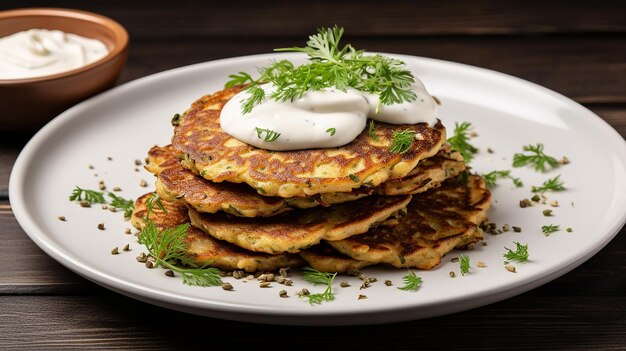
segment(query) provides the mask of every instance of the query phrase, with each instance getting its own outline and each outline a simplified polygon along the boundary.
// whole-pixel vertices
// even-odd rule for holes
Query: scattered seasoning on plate
[[[344,288],[349,287],[350,287],[350,284],[347,282],[344,281],[340,282],[340,287]]]
[[[98,229],[101,230],[105,230],[105,226],[104,223],[99,223],[97,226]]]
[[[285,290],[280,290],[279,295],[282,298],[287,298],[288,296],[287,291]]]
[[[547,217],[549,217],[553,216],[553,212],[552,214],[553,211],[549,209],[545,209],[547,210],[543,210],[543,215]]]
[[[358,296],[358,300],[367,299],[367,296],[362,294],[359,294]]]
[[[129,244],[127,244],[123,247],[123,251],[130,251],[130,247]]]
[[[513,231],[517,233],[521,232],[522,231],[521,227],[517,226],[512,226]]]
[[[119,247],[115,247],[111,250],[111,254],[113,255],[117,255],[119,253],[118,248]]]
[[[141,179],[139,184],[141,188],[142,187],[147,187],[148,184],[146,180],[142,179]]]
[[[232,284],[231,284],[227,282],[221,285],[222,289],[228,291],[232,291],[233,289],[233,288]]]
[[[120,187],[117,186],[112,189],[112,190],[116,192],[118,192],[122,190]]]
[[[164,276],[165,275],[169,277],[174,277],[175,275],[175,274],[172,270],[168,270],[164,272]]]
[[[259,285],[259,287],[264,288],[270,287],[270,283],[271,282],[261,281]]]
[[[113,159],[110,155],[109,157],[108,155],[107,160],[112,161],[113,161]]]
[[[573,230],[571,227],[569,227],[565,230],[570,233],[574,231]]]
[[[478,261],[477,263],[477,267],[480,268],[485,268],[487,267],[486,263],[482,261]]]
[[[507,264],[503,267],[508,271],[514,273],[516,273],[516,267],[510,264]]]
[[[61,215],[61,216],[56,217],[61,221],[66,221],[66,217]]]
[[[126,228],[124,232],[124,233],[128,235],[131,234],[131,229],[130,228]]]
[[[386,286],[392,286],[393,284],[391,280],[385,280],[384,283]]]
[[[456,276],[456,275],[454,271],[450,271],[449,274],[449,275],[451,278],[455,278]]]

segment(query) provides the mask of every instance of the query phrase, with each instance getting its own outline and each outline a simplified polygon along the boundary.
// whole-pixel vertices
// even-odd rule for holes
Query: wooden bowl
[[[126,61],[128,46],[128,34],[120,24],[109,18],[93,13],[70,9],[44,8],[27,8],[0,12],[0,38],[14,33],[35,28],[40,29],[59,30],[102,41],[110,51],[104,58],[82,67],[56,74],[26,79],[0,79],[0,106],[2,106],[0,116],[0,131],[11,132],[33,132],[63,111],[81,101],[113,86],[116,82]]]

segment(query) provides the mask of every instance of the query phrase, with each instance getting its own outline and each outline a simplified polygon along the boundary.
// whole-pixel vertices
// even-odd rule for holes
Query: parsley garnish
[[[549,224],[551,225],[545,225],[541,227],[542,231],[546,236],[550,234],[560,230],[560,226],[559,225],[555,225]]]
[[[375,125],[373,120],[370,120],[369,127],[369,134],[373,141],[378,141],[378,137],[376,134],[375,129]]]
[[[463,276],[466,274],[469,274],[470,266],[470,260],[468,256],[464,254],[459,257],[460,269],[460,271]]]
[[[409,273],[403,277],[404,286],[397,288],[399,289],[407,291],[416,291],[421,284],[423,280],[412,271],[409,271]]]
[[[124,210],[124,217],[126,218],[130,218],[132,214],[134,207],[134,201],[131,199],[127,200],[112,193],[108,193],[109,197],[111,197],[112,200],[109,205],[118,209],[120,209]]]
[[[327,286],[323,293],[311,294],[302,296],[308,298],[310,304],[320,304],[324,301],[331,301],[335,299],[332,288],[332,285],[337,273],[331,273],[321,272],[309,267],[303,268],[304,274],[303,278],[307,281],[316,285],[319,284],[327,285]]]
[[[334,136],[336,132],[336,129],[334,128],[328,128],[326,131],[326,133],[330,134],[330,136]]]
[[[561,191],[565,190],[564,184],[562,180],[560,180],[560,175],[557,176],[549,179],[543,182],[542,186],[533,186],[531,187],[531,191],[535,193],[541,192],[552,191]]]
[[[102,192],[95,191],[93,190],[83,189],[77,186],[76,186],[69,197],[69,201],[86,201],[90,204],[95,204],[97,203],[102,204],[106,203]]]
[[[521,167],[528,164],[532,165],[536,171],[546,172],[546,162],[550,167],[555,168],[559,166],[559,162],[553,157],[546,155],[543,151],[545,145],[539,143],[535,145],[529,145],[523,146],[523,150],[532,153],[527,155],[526,154],[518,153],[514,154],[513,159],[513,167]]]
[[[257,134],[258,138],[263,140],[267,142],[272,142],[276,140],[281,134],[269,129],[265,129],[257,127],[255,127]],[[262,134],[262,133],[266,133],[265,137],[263,139]]]
[[[469,137],[467,134],[472,127],[470,122],[464,122],[459,125],[459,124],[455,122],[455,128],[453,134],[453,136],[448,138],[447,142],[451,145],[452,149],[458,151],[463,157],[466,163],[469,163],[472,159],[474,154],[478,152],[478,149],[469,143]]]
[[[149,217],[153,210],[155,203],[159,209],[165,213],[169,213],[168,212],[163,205],[160,196],[155,192],[154,191],[146,200],[146,205],[147,209],[146,216],[145,220],[149,220]]]
[[[397,132],[393,132],[392,139],[392,144],[389,149],[390,152],[398,153],[402,154],[410,150],[412,144],[416,133],[408,129],[403,130],[405,131]]]
[[[354,182],[360,182],[360,178],[354,174],[350,173],[352,174],[349,174],[349,178]]]
[[[229,76],[231,80],[226,83],[226,88],[241,84],[250,84],[246,89],[251,96],[242,102],[242,110],[246,114],[266,98],[264,90],[258,86],[263,83],[270,83],[277,88],[268,97],[276,101],[293,101],[308,91],[320,90],[333,87],[345,92],[350,87],[365,92],[379,95],[378,110],[381,104],[388,105],[416,100],[416,95],[410,88],[415,79],[402,61],[380,55],[365,55],[364,50],[356,50],[349,44],[340,49],[339,43],[344,32],[342,27],[336,27],[318,29],[318,33],[310,36],[306,47],[295,47],[274,49],[279,52],[302,52],[307,54],[310,62],[296,67],[290,62],[286,60],[277,61],[266,67],[259,69],[261,76],[255,80],[248,73],[242,72]]]
[[[198,267],[192,258],[187,255],[187,244],[185,240],[189,226],[188,222],[174,228],[170,228],[159,231],[152,221],[147,221],[146,225],[138,237],[138,242],[146,246],[148,252],[155,260],[154,267],[162,266],[180,274],[183,280],[183,283],[192,286],[212,286],[221,285],[220,271],[216,268]],[[195,268],[183,268],[178,266],[178,263],[188,266],[197,267]]]
[[[522,181],[518,178],[512,177],[509,170],[505,170],[497,171],[497,170],[483,175],[483,177],[487,186],[491,188],[495,186],[498,178],[506,178],[511,179],[515,186],[519,188],[523,186]]]
[[[522,244],[518,242],[514,242],[516,246],[516,250],[514,251],[510,249],[505,247],[507,251],[503,256],[508,260],[510,261],[527,262],[529,254],[528,253],[528,245],[526,244]]]
[[[85,201],[91,204],[103,204],[107,203],[104,197],[104,193],[95,190],[83,189],[77,186],[76,186],[69,197],[69,201]],[[114,194],[109,192],[108,195],[112,199],[109,205],[115,208],[124,210],[124,217],[129,218],[132,214],[134,207],[134,200],[127,200]]]

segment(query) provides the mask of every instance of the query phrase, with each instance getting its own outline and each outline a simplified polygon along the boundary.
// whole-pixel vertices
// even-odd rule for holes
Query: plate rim
[[[304,312],[299,309],[279,309],[269,306],[259,306],[253,307],[174,294],[133,283],[102,272],[81,261],[52,241],[44,231],[30,218],[28,207],[21,196],[25,183],[25,175],[33,155],[47,139],[65,124],[80,116],[79,111],[108,98],[119,91],[138,89],[154,80],[166,79],[186,71],[201,70],[211,66],[235,65],[243,61],[290,56],[302,56],[297,54],[286,54],[266,53],[226,58],[184,66],[156,73],[130,81],[73,106],[53,119],[34,135],[22,149],[15,162],[9,178],[9,198],[15,218],[32,241],[49,256],[70,270],[93,282],[127,296],[161,306],[192,313],[232,320],[279,324],[293,323],[315,325],[323,318],[334,317],[330,320],[324,320],[324,324],[365,324],[393,322],[411,319],[432,317],[467,310],[512,297],[544,284],[576,268],[597,253],[612,240],[626,223],[626,211],[605,228],[606,233],[583,251],[584,255],[573,257],[552,267],[539,276],[531,275],[519,279],[514,284],[487,291],[481,291],[420,306],[407,306],[403,309],[380,306],[369,306],[362,311],[353,306],[336,306],[333,310],[311,309]],[[616,130],[600,117],[575,101],[557,92],[532,82],[501,72],[456,62],[424,57],[389,53],[384,53],[391,56],[438,65],[449,71],[456,69],[489,76],[505,82],[520,84],[528,89],[533,89],[557,99],[585,113],[606,133],[611,136],[612,142],[618,142],[620,149],[612,152],[621,155],[621,159],[626,161],[626,142]],[[466,300],[475,302],[459,306],[458,302]],[[412,316],[416,310],[422,310],[421,316]],[[453,303],[457,308],[440,308]],[[289,317],[286,319],[268,318],[268,314],[272,317]],[[432,313],[422,313],[429,308]],[[359,320],[354,321],[354,316],[360,316]],[[353,321],[346,323],[347,318]]]

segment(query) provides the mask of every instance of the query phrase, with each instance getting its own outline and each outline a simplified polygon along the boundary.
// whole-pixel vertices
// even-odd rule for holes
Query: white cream
[[[0,79],[21,79],[45,76],[76,69],[96,61],[107,55],[109,49],[99,40],[86,38],[75,34],[66,33],[57,30],[31,29],[0,38]]]
[[[278,102],[268,99],[253,108],[250,113],[242,114],[241,102],[250,96],[244,91],[230,99],[221,111],[220,120],[221,127],[224,131],[242,142],[264,149],[279,151],[320,148],[330,148],[344,145],[354,140],[365,129],[368,117],[377,121],[393,124],[413,124],[424,122],[433,125],[436,119],[437,105],[420,81],[418,79],[411,89],[418,95],[416,100],[406,103],[381,106],[377,113],[378,96],[351,89],[345,92],[330,88],[318,91],[310,91],[294,102]],[[274,141],[265,141],[268,132],[258,132],[257,128],[270,130],[280,134]],[[266,92],[266,97],[270,95],[274,86],[263,86]]]

